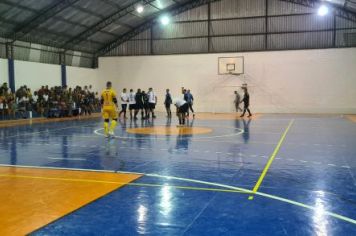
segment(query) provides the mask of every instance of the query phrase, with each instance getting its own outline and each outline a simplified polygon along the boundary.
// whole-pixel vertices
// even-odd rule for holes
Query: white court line
[[[86,161],[86,159],[82,158],[60,158],[52,157],[48,157],[48,159],[57,160],[61,160],[76,161]]]
[[[12,165],[0,164],[0,166],[7,167],[31,168],[46,169],[55,169],[75,171],[84,171],[99,172],[103,172],[129,174],[145,175],[145,176],[161,178],[168,179],[173,179],[188,182],[214,186],[225,188],[233,190],[241,191],[245,193],[252,193],[252,190],[247,189],[239,187],[211,182],[204,181],[193,179],[187,178],[183,178],[172,176],[168,176],[156,174],[148,174],[136,172],[114,171],[97,170],[89,169],[68,168],[52,167],[40,167],[36,166]],[[293,205],[301,207],[307,209],[318,212],[318,214],[322,214],[328,216],[356,225],[356,220],[345,216],[328,211],[322,210],[317,207],[292,200],[274,195],[261,192],[256,192],[253,194],[263,197],[283,202]]]

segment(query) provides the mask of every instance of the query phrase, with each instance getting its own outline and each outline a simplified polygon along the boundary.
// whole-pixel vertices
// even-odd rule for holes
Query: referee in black
[[[244,116],[247,110],[248,114],[249,113],[248,117],[251,117],[252,115],[249,108],[250,97],[248,92],[247,87],[243,87],[242,89],[244,90],[244,96],[241,102],[241,103],[243,102],[244,103],[244,107],[242,115],[239,117],[244,117]]]

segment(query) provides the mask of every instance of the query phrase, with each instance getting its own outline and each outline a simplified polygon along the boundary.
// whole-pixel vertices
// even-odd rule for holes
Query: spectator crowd
[[[90,115],[91,113],[100,111],[100,103],[98,93],[93,91],[91,85],[82,87],[77,86],[73,89],[66,86],[54,86],[56,87],[43,86],[36,91],[32,92],[31,89],[26,86],[22,86],[13,93],[8,87],[7,83],[4,83],[0,88],[0,119],[30,118],[34,115],[42,117],[69,117],[79,115]]]

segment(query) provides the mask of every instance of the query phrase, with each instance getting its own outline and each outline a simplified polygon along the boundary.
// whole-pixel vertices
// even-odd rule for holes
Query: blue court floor
[[[121,122],[116,129],[116,139],[106,140],[102,135],[102,119],[38,124],[0,129],[0,164],[5,165],[58,168],[101,170],[113,172],[130,172],[143,174],[143,176],[131,184],[118,189],[32,233],[34,235],[236,235],[356,235],[356,124],[340,115],[321,116],[315,115],[264,115],[252,120],[220,119],[200,119],[190,120],[189,125],[193,127],[207,127],[212,129],[211,133],[194,135],[148,135],[127,133],[125,129],[154,126],[174,126],[178,123],[174,116],[170,122],[163,114],[153,121],[131,121]],[[270,165],[257,191],[253,191],[268,161]]]

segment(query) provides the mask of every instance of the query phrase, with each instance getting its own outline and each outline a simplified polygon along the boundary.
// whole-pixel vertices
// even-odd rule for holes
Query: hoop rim
[[[241,75],[245,73],[235,73],[231,71],[230,71],[226,74],[233,75],[238,75],[236,76]]]

